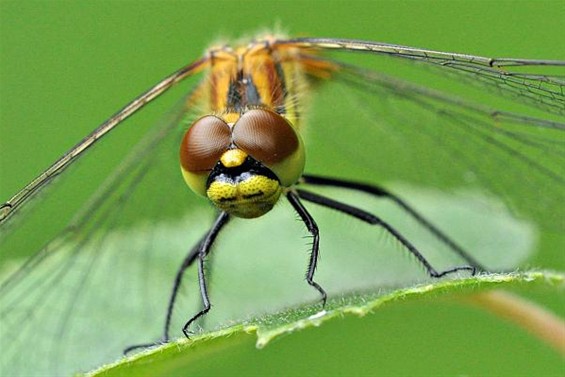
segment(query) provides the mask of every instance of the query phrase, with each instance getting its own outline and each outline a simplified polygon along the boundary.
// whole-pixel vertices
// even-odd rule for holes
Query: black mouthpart
[[[267,177],[280,183],[279,179],[273,172],[258,161],[249,156],[248,156],[242,164],[238,166],[229,168],[224,166],[219,160],[208,177],[206,184],[207,190],[213,182],[224,182],[232,184],[236,184],[246,180],[250,177],[258,175]]]

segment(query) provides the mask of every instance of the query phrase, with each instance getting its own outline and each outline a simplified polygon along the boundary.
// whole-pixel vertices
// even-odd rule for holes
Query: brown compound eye
[[[246,112],[235,124],[233,130],[233,140],[236,145],[255,159],[268,166],[280,163],[297,151],[300,143],[296,132],[290,123],[283,117],[275,112],[261,109],[254,109]]]
[[[231,144],[231,131],[229,126],[221,119],[215,116],[210,115],[198,119],[186,133],[182,141],[180,149],[180,159],[182,168],[186,171],[191,172],[197,172],[210,171],[220,159],[223,153],[228,150]]]

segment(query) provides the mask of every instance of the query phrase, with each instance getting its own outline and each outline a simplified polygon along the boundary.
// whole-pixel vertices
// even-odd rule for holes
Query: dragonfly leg
[[[206,282],[204,267],[205,257],[209,252],[217,236],[223,227],[226,225],[230,218],[226,212],[221,212],[210,230],[204,239],[200,244],[198,255],[198,274],[201,297],[202,298],[203,308],[195,315],[186,322],[182,330],[185,336],[188,338],[190,334],[188,327],[196,320],[207,313],[210,309],[210,304]]]
[[[188,326],[197,319],[209,311],[210,306],[203,269],[204,259],[209,252],[212,245],[217,235],[223,226],[229,221],[229,217],[226,213],[222,212],[217,218],[211,228],[188,253],[176,274],[173,286],[168,303],[164,328],[163,335],[160,341],[149,343],[130,346],[124,350],[124,355],[137,349],[142,349],[170,342],[170,330],[173,311],[185,271],[197,260],[199,261],[199,280],[203,304],[203,309],[188,321],[183,328],[183,332],[188,338]]]
[[[402,199],[389,191],[381,187],[358,182],[344,180],[318,176],[312,175],[302,175],[302,182],[306,184],[338,187],[363,192],[373,196],[387,198],[397,205],[431,233],[435,237],[446,245],[451,250],[467,262],[471,266],[475,267],[475,271],[488,271],[485,267],[453,240]]]
[[[313,238],[313,242],[311,250],[306,279],[308,284],[314,288],[320,293],[322,300],[322,306],[325,306],[327,299],[327,294],[323,288],[318,283],[314,281],[314,275],[317,265],[319,253],[319,232],[318,227],[311,215],[308,212],[301,202],[298,195],[292,191],[287,192],[287,198],[306,226]]]
[[[451,273],[464,270],[469,271],[474,275],[478,269],[473,266],[461,266],[443,271],[437,271],[427,260],[418,249],[399,232],[393,227],[378,217],[359,208],[342,203],[329,198],[300,189],[296,189],[297,194],[301,199],[330,208],[334,209],[349,215],[369,224],[379,226],[383,228],[405,247],[409,251],[413,254],[416,258],[426,269],[429,275],[433,277],[438,278]]]

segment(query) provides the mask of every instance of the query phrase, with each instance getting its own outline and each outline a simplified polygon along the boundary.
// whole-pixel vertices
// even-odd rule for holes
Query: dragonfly
[[[499,198],[512,214],[561,231],[563,190],[565,93],[562,75],[546,72],[565,66],[565,61],[483,57],[367,41],[329,38],[288,38],[277,35],[265,35],[246,42],[212,47],[201,57],[163,79],[105,121],[0,207],[1,254],[3,266],[0,290],[0,317],[2,321],[2,367],[36,374],[84,370],[119,357],[120,353],[171,341],[178,336],[192,336],[199,321],[206,321],[215,295],[210,290],[212,250],[237,218],[266,220],[286,202],[305,227],[312,241],[308,251],[306,285],[316,294],[321,309],[326,306],[329,292],[316,276],[325,236],[332,239],[317,222],[313,206],[328,208],[371,226],[394,241],[397,247],[413,257],[429,278],[435,279],[516,267],[512,265],[499,266],[479,257],[401,195],[379,183],[383,177],[430,185],[441,183],[446,191],[458,185],[476,186]],[[22,239],[33,214],[61,190],[67,178],[88,170],[84,161],[95,155],[114,129],[127,126],[125,120],[184,80],[190,83],[190,90],[166,119],[146,135],[79,207],[63,228],[18,259],[11,256],[15,249],[29,247]],[[526,113],[505,111],[377,72],[372,59],[384,59],[448,78],[461,85],[502,98]],[[401,229],[372,211],[368,201],[386,201],[456,259],[438,267],[428,256],[428,252]],[[191,270],[199,300],[181,309],[184,285]],[[188,234],[178,246],[159,224],[173,220]],[[36,344],[43,360],[29,370],[25,341]],[[149,275],[169,282],[169,291],[154,292]],[[268,238],[285,226],[270,221],[271,229],[248,238]],[[156,273],[149,262],[170,255]],[[316,105],[317,96],[329,95],[331,106]],[[216,213],[210,228],[194,218],[209,218],[209,213]],[[121,312],[114,323],[103,314],[105,310]],[[143,225],[138,229],[126,227],[133,217]],[[322,110],[310,118],[309,101]],[[354,171],[354,179],[330,173]],[[138,309],[152,306],[147,297],[158,297],[156,308]],[[147,325],[157,330],[149,335],[139,329]],[[360,56],[364,61],[348,62],[349,56]],[[331,151],[316,161],[316,151]],[[189,213],[192,218],[190,225],[181,217]],[[100,353],[87,352],[97,345],[102,349]],[[160,327],[156,324],[159,313],[164,320]],[[379,248],[373,243],[369,248],[374,254]],[[202,206],[209,201],[216,211]],[[308,145],[308,137],[321,143]],[[410,166],[408,174],[398,166]],[[319,172],[306,172],[310,166]],[[422,145],[429,155],[422,155]]]

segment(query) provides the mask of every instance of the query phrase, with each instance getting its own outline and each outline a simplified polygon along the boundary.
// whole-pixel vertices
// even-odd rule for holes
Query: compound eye
[[[229,126],[221,119],[215,116],[209,115],[201,118],[194,122],[191,128],[185,134],[180,147],[180,159],[183,170],[190,172],[199,172],[210,171],[220,159],[223,153],[228,150],[231,144],[231,131]]]
[[[291,124],[282,116],[272,111],[261,109],[254,109],[246,112],[235,124],[233,130],[233,140],[236,145],[255,159],[268,166],[274,165],[282,162],[297,151],[300,147],[300,143],[297,135]]]

